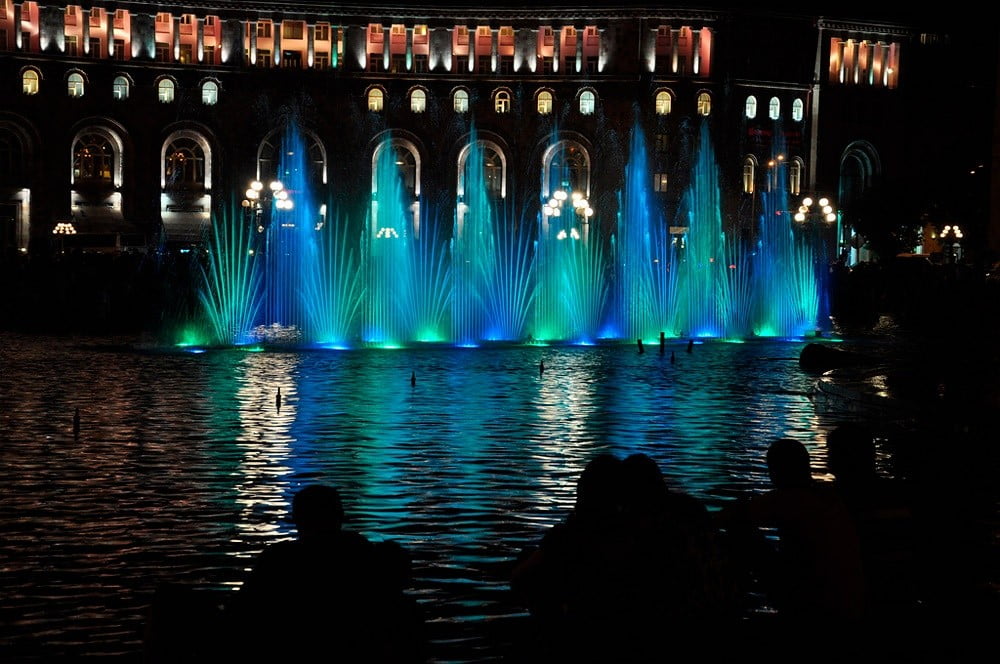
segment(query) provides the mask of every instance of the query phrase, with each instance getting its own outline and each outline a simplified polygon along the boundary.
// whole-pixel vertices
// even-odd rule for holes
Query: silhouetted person
[[[791,439],[780,439],[773,442],[767,453],[767,466],[774,489],[740,501],[724,509],[721,517],[733,543],[754,575],[762,582],[766,593],[783,618],[802,621],[818,618],[841,620],[861,619],[865,608],[864,581],[858,535],[846,506],[833,487],[815,482],[811,475],[809,455],[802,443]],[[777,546],[765,539],[760,528],[777,528]]]
[[[693,339],[689,339],[686,352],[688,353],[692,353],[694,344]]]
[[[639,354],[643,354],[644,353],[644,349],[643,342],[641,338],[637,339],[638,352]]]
[[[533,614],[540,633],[539,644],[531,651],[538,661],[642,661],[670,643],[664,639],[665,631],[723,616],[724,593],[715,578],[714,527],[704,507],[693,498],[669,491],[655,462],[645,455],[633,455],[622,461],[607,453],[592,459],[579,478],[575,509],[567,519],[546,533],[537,549],[525,554],[512,574],[512,590]]]
[[[275,402],[276,412],[280,412],[282,400],[281,391],[278,386],[275,398]]]
[[[873,430],[859,423],[844,423],[832,430],[827,437],[828,470],[835,476],[834,486],[843,499],[854,520],[859,535],[867,585],[868,610],[874,614],[890,613],[892,617],[902,617],[901,612],[911,611],[917,607],[919,570],[917,562],[921,547],[919,541],[921,535],[914,502],[903,484],[880,476],[876,467],[876,453]]]
[[[279,661],[319,657],[335,661],[414,662],[426,660],[416,607],[403,593],[410,580],[410,557],[398,544],[387,542],[373,543],[358,533],[341,529],[344,513],[339,493],[334,487],[313,484],[300,490],[293,498],[292,517],[298,532],[298,539],[271,544],[259,556],[233,604],[237,645],[245,648],[245,655]]]
[[[415,386],[416,384],[416,380],[415,371],[411,373],[410,382],[411,386]]]

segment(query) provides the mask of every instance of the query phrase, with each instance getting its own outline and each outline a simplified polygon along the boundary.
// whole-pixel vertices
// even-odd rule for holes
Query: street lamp
[[[60,253],[64,253],[64,243],[66,235],[74,235],[78,233],[74,225],[71,220],[70,222],[58,222],[53,229],[52,234],[59,236],[60,242]]]
[[[542,208],[543,216],[550,218],[563,216],[563,209],[570,205],[572,206],[567,211],[567,226],[571,213],[578,222],[585,226],[589,224],[589,218],[595,214],[588,201],[581,192],[576,191],[569,193],[561,189],[553,192],[552,197]],[[562,240],[569,237],[577,241],[581,236],[576,226],[570,226],[569,231],[564,228],[560,229],[557,235],[557,239]]]
[[[963,232],[957,224],[955,225],[946,225],[939,236],[938,240],[944,250],[944,254],[948,262],[956,262],[962,260],[961,249],[961,241],[963,237]]]
[[[266,190],[263,183],[258,180],[252,180],[249,185],[241,204],[250,220],[254,223],[257,233],[263,234],[270,222],[270,216],[265,217],[263,213],[272,201],[278,210],[293,210],[293,203],[283,185],[279,180],[271,181]]]

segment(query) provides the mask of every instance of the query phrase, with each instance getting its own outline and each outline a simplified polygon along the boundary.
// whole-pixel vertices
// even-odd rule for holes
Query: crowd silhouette
[[[799,441],[781,437],[770,444],[765,457],[772,486],[768,491],[741,496],[713,513],[702,501],[670,486],[655,461],[643,453],[620,458],[607,452],[591,458],[578,478],[574,508],[511,562],[510,587],[512,602],[529,612],[528,628],[512,637],[507,659],[518,662],[585,661],[659,661],[683,639],[696,640],[709,652],[720,654],[724,644],[736,651],[764,638],[815,633],[819,626],[828,634],[863,625],[903,624],[919,615],[927,589],[919,573],[929,551],[922,508],[906,485],[879,475],[873,431],[851,422],[831,430],[827,440],[827,479],[814,478],[809,450]],[[422,615],[411,595],[411,556],[399,543],[374,541],[343,527],[345,516],[339,490],[329,485],[308,485],[295,494],[291,510],[298,537],[270,545],[256,559],[239,592],[228,602],[220,626],[219,651],[245,659],[276,661],[313,658],[317,652],[337,662],[430,662]],[[721,633],[730,640],[712,640]]]

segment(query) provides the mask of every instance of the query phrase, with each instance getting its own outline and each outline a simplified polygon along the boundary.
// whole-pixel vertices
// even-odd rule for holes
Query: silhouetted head
[[[627,509],[646,511],[659,507],[667,489],[665,480],[659,467],[655,461],[646,454],[637,453],[628,456],[622,462],[622,485]]]
[[[809,454],[804,445],[796,440],[785,438],[773,441],[767,452],[767,462],[769,474],[772,482],[775,486],[781,488],[806,486],[812,482]]]
[[[617,512],[620,505],[621,495],[621,469],[622,461],[610,453],[604,453],[595,457],[587,464],[578,481],[577,487],[576,508],[577,513],[587,516]]]
[[[865,480],[876,476],[874,434],[870,428],[859,423],[848,422],[838,426],[827,435],[827,465],[830,472],[840,481]]]
[[[292,517],[298,531],[299,537],[303,539],[332,534],[340,530],[344,517],[344,510],[338,490],[332,486],[322,485],[309,485],[300,490],[293,498],[292,509]]]

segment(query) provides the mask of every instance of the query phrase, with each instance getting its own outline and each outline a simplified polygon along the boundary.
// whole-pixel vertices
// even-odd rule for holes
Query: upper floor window
[[[73,72],[67,77],[68,93],[70,97],[78,98],[84,96],[84,79],[81,73]]]
[[[157,83],[158,99],[160,103],[171,103],[174,101],[175,89],[175,84],[171,79],[163,78]]]
[[[410,102],[411,112],[416,113],[423,113],[426,109],[427,100],[425,91],[421,89],[414,89],[410,96]]]
[[[466,113],[469,109],[469,96],[467,91],[462,89],[454,91],[453,100],[453,108],[456,113]]]
[[[780,115],[780,100],[776,97],[771,97],[769,104],[769,117],[771,120],[775,120],[779,119]]]
[[[368,94],[368,110],[374,112],[380,112],[383,110],[384,94],[382,90],[378,88],[372,88]]]
[[[803,166],[802,161],[798,158],[794,158],[789,163],[789,193],[794,196],[798,196],[801,192],[801,182]]]
[[[26,69],[22,75],[22,90],[25,95],[34,95],[39,92],[40,84],[40,78],[38,72],[33,69]]]
[[[802,99],[797,98],[793,101],[792,108],[792,117],[793,121],[797,122],[801,122],[803,120],[804,110],[804,105]]]
[[[670,92],[663,90],[657,93],[655,99],[655,111],[657,115],[667,115],[671,112],[672,106],[672,98]]]
[[[117,76],[113,82],[113,98],[116,100],[126,100],[129,96],[129,80],[124,76]]]
[[[202,93],[202,103],[205,105],[215,105],[218,101],[219,85],[214,81],[208,80],[203,82],[201,91]]]
[[[749,119],[755,119],[757,112],[757,101],[755,96],[751,95],[747,97],[745,104],[745,117]]]
[[[699,115],[708,117],[711,112],[711,96],[706,92],[702,92],[698,94],[697,101],[697,111]]]
[[[539,92],[537,99],[537,111],[539,114],[546,115],[551,113],[553,109],[553,98],[552,93],[544,89],[543,91]]]
[[[580,94],[579,105],[579,110],[582,115],[590,115],[595,112],[596,102],[595,94],[589,90],[585,90]]]
[[[501,90],[495,93],[495,113],[509,113],[511,109],[511,96],[509,92],[505,90]]]

